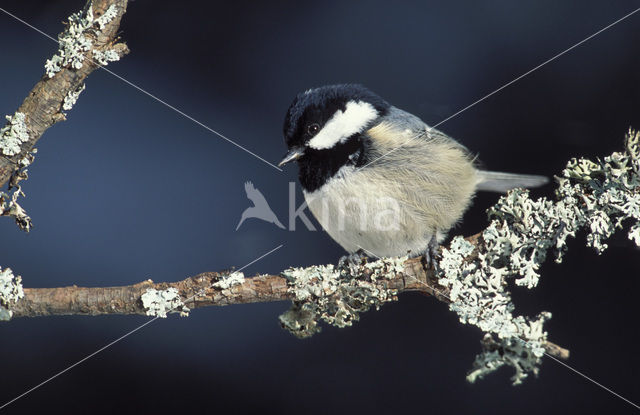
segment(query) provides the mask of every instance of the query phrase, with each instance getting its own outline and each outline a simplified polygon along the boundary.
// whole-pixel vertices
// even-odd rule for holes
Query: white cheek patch
[[[376,110],[370,103],[359,101],[349,101],[346,106],[344,111],[338,110],[333,116],[318,133],[317,135],[308,142],[308,146],[314,149],[319,150],[331,148],[335,145],[343,142],[349,137],[357,133],[362,132],[368,123],[379,116]]]

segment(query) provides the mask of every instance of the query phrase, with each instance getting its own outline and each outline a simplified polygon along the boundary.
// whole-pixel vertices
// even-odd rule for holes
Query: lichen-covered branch
[[[4,305],[0,293],[0,303],[11,315],[6,314],[5,320],[11,318],[68,315],[136,314],[165,317],[172,312],[186,317],[191,310],[202,307],[261,302],[290,300],[294,302],[292,309],[282,315],[280,319],[282,326],[300,337],[307,337],[319,331],[318,322],[322,320],[338,327],[347,326],[358,320],[359,313],[397,299],[398,293],[411,291],[428,294],[449,304],[449,290],[439,284],[434,270],[425,268],[422,257],[383,259],[339,268],[332,265],[286,269],[279,275],[258,275],[248,278],[237,272],[206,272],[180,281],[168,283],[158,283],[148,280],[130,286],[112,287],[93,287],[21,288],[23,295]],[[547,341],[545,348],[556,357],[567,359],[569,354],[568,350]],[[478,234],[466,239],[472,243],[478,243]]]
[[[640,132],[629,130],[625,138],[624,151],[615,153],[601,160],[572,159],[557,179],[558,185],[556,201],[543,198],[532,200],[527,190],[515,189],[502,198],[488,211],[491,222],[481,235],[482,244],[473,245],[459,237],[453,239],[449,248],[443,250],[443,257],[439,264],[439,283],[450,289],[450,309],[458,314],[462,323],[475,325],[487,333],[483,342],[483,353],[477,357],[468,379],[474,381],[504,365],[512,366],[516,371],[512,379],[515,385],[519,383],[530,373],[537,374],[540,361],[545,352],[547,334],[543,329],[544,322],[552,317],[550,312],[542,312],[535,318],[513,315],[514,308],[507,283],[509,279],[514,279],[516,284],[530,289],[536,286],[540,277],[539,270],[549,251],[555,252],[556,262],[560,263],[566,250],[566,239],[584,228],[587,232],[587,245],[593,247],[599,255],[607,248],[605,240],[625,224],[629,224],[628,237],[640,247]]]
[[[640,247],[640,133],[630,130],[626,136],[624,151],[595,161],[572,159],[558,179],[557,200],[531,199],[527,191],[517,189],[510,192],[489,210],[490,224],[483,232],[468,238],[454,237],[449,245],[443,248],[436,268],[425,268],[422,258],[384,258],[339,266],[327,265],[285,269],[280,275],[258,275],[249,279],[237,272],[205,273],[174,283],[154,283],[149,280],[131,286],[99,288],[70,287],[39,289],[22,288],[20,278],[5,269],[0,275],[0,319],[69,314],[142,314],[164,318],[171,312],[186,316],[193,309],[205,306],[288,300],[293,302],[291,309],[279,317],[282,326],[299,337],[307,337],[319,331],[319,323],[324,322],[339,327],[349,326],[359,319],[359,314],[397,299],[398,294],[405,291],[420,291],[448,304],[464,324],[475,325],[485,333],[482,343],[482,353],[477,356],[467,379],[472,382],[505,365],[515,369],[514,384],[521,383],[530,373],[537,374],[544,354],[566,359],[570,355],[567,350],[548,341],[543,325],[552,313],[543,311],[535,318],[515,315],[508,282],[512,278],[516,285],[530,289],[537,285],[540,268],[550,250],[556,253],[556,262],[561,262],[567,238],[582,229],[587,231],[587,244],[601,254],[607,247],[604,241],[616,231],[628,225],[628,237]]]
[[[283,271],[283,275],[257,275],[246,279],[242,273],[232,272],[206,272],[180,281],[167,283],[158,283],[148,280],[132,285],[117,287],[79,287],[75,286],[54,288],[24,288],[24,297],[12,302],[10,308],[13,313],[13,318],[64,315],[139,314],[151,315],[149,305],[155,302],[172,302],[178,293],[181,305],[187,306],[191,310],[202,307],[261,302],[292,300],[297,298],[310,300],[312,296],[321,296],[332,292],[339,283],[312,277],[311,274],[319,276],[328,269],[333,269],[333,265],[302,268],[293,268]],[[446,299],[446,291],[440,292],[432,271],[425,270],[418,258],[404,260],[403,273],[395,272],[392,276],[381,278],[376,277],[386,266],[382,262],[361,266],[361,274],[352,278],[371,284],[371,289],[387,292],[381,295],[390,299],[401,291],[418,291],[431,294],[438,293],[440,299]],[[295,278],[305,272],[308,274],[303,283]],[[394,260],[394,264],[402,264],[402,260]],[[173,312],[185,311],[177,307]],[[154,295],[141,298],[149,292]]]
[[[0,192],[0,216],[13,217],[21,229],[28,231],[31,227],[31,220],[16,199],[23,194],[18,182],[27,178],[26,166],[33,161],[35,150],[34,146],[48,128],[65,119],[67,111],[71,110],[84,88],[84,80],[96,69],[120,58],[129,52],[126,44],[118,41],[117,34],[121,18],[126,10],[128,0],[94,0],[88,2],[83,10],[69,17],[65,29],[58,37],[58,50],[44,65],[45,73],[33,88],[13,115],[7,116],[7,125],[0,129],[0,188],[8,183],[8,192]]]
[[[11,269],[7,268],[0,271],[0,321],[5,320],[5,321],[11,319],[13,314],[12,309],[19,300],[24,297],[24,293],[20,276],[15,276]]]

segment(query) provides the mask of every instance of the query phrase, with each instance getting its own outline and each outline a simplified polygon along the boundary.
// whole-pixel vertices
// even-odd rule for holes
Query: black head
[[[304,190],[313,191],[320,187],[342,167],[350,164],[357,166],[366,164],[366,149],[368,142],[364,131],[376,124],[380,117],[386,115],[390,105],[377,95],[360,85],[343,84],[319,87],[297,95],[288,109],[284,124],[284,136],[289,152],[281,162],[280,166],[296,159],[300,167],[300,180]]]

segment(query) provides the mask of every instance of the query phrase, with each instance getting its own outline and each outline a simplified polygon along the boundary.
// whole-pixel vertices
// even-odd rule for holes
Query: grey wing
[[[449,144],[453,144],[461,148],[466,153],[473,158],[472,153],[463,145],[451,137],[441,131],[429,126],[417,116],[395,107],[391,107],[387,116],[389,122],[399,129],[404,130],[410,130],[415,138],[418,139],[434,140],[440,142],[445,142]]]
[[[400,129],[407,129],[418,132],[425,131],[428,127],[420,118],[412,114],[392,106],[386,116],[386,118],[391,124]]]
[[[412,131],[413,140],[424,139],[440,143],[445,143],[447,147],[453,146],[458,148],[463,151],[476,168],[479,166],[475,156],[464,146],[451,137],[440,131],[430,127],[419,118],[412,114],[394,107],[392,107],[389,116],[389,121],[398,128],[404,130],[408,129]],[[547,177],[535,175],[508,173],[477,170],[477,190],[485,191],[504,192],[517,187],[530,188],[538,187],[545,184],[549,181]]]
[[[477,173],[478,177],[477,190],[497,192],[503,193],[514,188],[532,188],[539,187],[549,182],[549,179],[545,176],[487,171],[479,171]]]

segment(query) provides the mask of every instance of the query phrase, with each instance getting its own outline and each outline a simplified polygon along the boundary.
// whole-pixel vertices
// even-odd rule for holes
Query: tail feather
[[[541,186],[549,182],[548,178],[544,176],[519,174],[487,171],[477,171],[478,179],[476,189],[480,191],[505,192],[511,189],[520,187],[525,188],[532,188]]]

